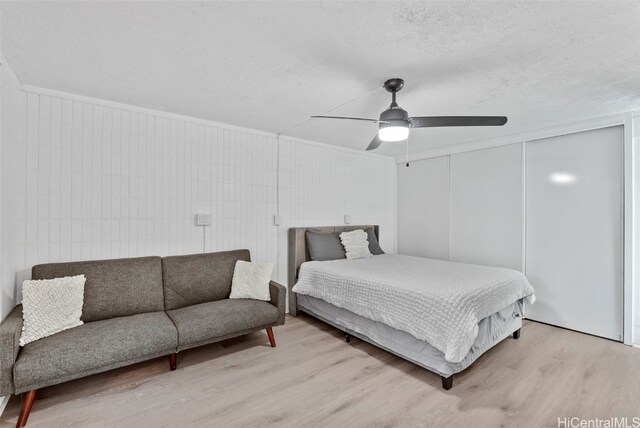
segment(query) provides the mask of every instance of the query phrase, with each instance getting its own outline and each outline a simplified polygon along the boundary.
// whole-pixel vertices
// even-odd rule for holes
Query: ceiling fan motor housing
[[[392,107],[382,112],[379,118],[381,122],[379,127],[382,128],[393,126],[409,127],[409,116],[407,112],[403,109],[399,107]]]

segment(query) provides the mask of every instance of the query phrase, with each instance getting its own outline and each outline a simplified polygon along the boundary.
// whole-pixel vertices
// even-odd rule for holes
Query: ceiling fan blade
[[[374,150],[378,148],[382,143],[382,140],[380,140],[378,135],[377,134],[368,146],[367,145],[366,151]]]
[[[381,121],[374,119],[363,118],[349,117],[329,116],[324,116],[320,115],[318,116],[311,116],[311,118],[319,118],[334,119],[353,120],[366,121],[375,123],[379,123]]]
[[[501,116],[428,116],[426,117],[413,117],[409,118],[410,128],[437,127],[471,126],[503,126],[507,121],[507,117]]]

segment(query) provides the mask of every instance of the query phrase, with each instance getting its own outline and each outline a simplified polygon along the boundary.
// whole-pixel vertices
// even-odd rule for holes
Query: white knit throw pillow
[[[343,232],[339,235],[343,246],[344,246],[347,259],[357,259],[371,257],[372,255],[369,249],[369,245],[366,232],[361,229],[350,231],[351,232]]]
[[[250,299],[270,301],[270,294],[269,283],[271,279],[274,263],[253,263],[240,260],[236,262],[232,283],[230,298],[235,299]]]
[[[59,278],[47,280],[27,280],[23,282],[22,292],[23,318],[23,326],[19,344],[23,346],[34,341],[83,324],[81,320],[84,293],[85,275]]]

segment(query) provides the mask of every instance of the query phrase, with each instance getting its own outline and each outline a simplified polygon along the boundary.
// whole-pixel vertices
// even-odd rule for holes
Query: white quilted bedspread
[[[368,258],[355,260],[312,261],[301,265],[298,283],[293,288],[294,292],[318,298],[372,320],[384,323],[429,343],[444,354],[447,361],[454,362],[462,361],[470,349],[478,333],[478,321],[523,298],[529,303],[535,302],[534,290],[522,273],[509,269],[458,263],[408,256],[386,254]]]

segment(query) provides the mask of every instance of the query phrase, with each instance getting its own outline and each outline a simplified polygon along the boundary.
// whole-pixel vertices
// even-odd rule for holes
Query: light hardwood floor
[[[270,349],[267,335],[263,332],[180,353],[177,370],[170,373],[168,358],[158,359],[41,390],[30,415],[28,427],[265,427],[497,427],[556,427],[559,417],[579,416],[583,418],[640,417],[640,350],[610,341],[533,322],[525,322],[520,340],[508,338],[481,357],[473,366],[456,376],[452,390],[444,391],[438,376],[355,338],[348,345],[340,332],[304,314],[298,318],[288,317],[285,326],[274,329],[278,347]],[[2,427],[16,424],[20,400],[13,396],[0,421]]]

